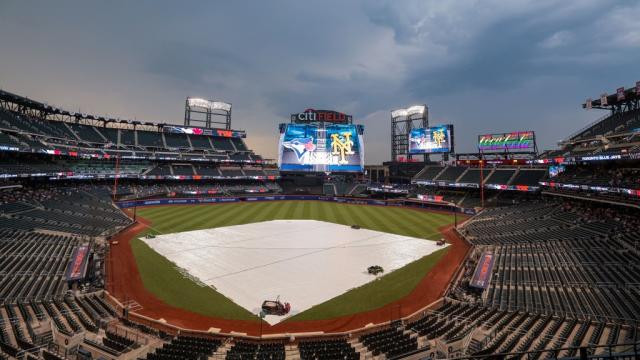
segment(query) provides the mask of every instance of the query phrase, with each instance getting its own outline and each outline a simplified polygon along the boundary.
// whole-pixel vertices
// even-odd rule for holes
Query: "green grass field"
[[[360,224],[363,228],[409,236],[434,240],[440,239],[439,227],[453,223],[453,216],[446,214],[424,212],[401,208],[351,205],[316,201],[285,201],[277,202],[239,203],[218,205],[170,206],[140,209],[137,214],[153,223],[145,233],[162,234],[280,219],[311,219],[347,225]],[[134,239],[131,244],[145,288],[168,304],[205,315],[228,319],[257,320],[256,316],[209,287],[201,287],[178,272],[172,263],[138,239]],[[448,250],[444,249],[424,257],[373,282],[364,285],[314,307],[291,318],[293,320],[306,320],[327,319],[375,309],[408,295],[418,283]]]

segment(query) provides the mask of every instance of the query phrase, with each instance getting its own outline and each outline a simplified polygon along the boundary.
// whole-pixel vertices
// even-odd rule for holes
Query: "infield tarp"
[[[312,220],[276,220],[264,222],[161,235],[151,239],[141,239],[153,249],[203,283],[212,287],[252,313],[257,314],[264,300],[273,300],[280,296],[281,300],[291,304],[293,315],[376,279],[366,271],[368,267],[374,265],[382,266],[386,274],[443,248],[433,241],[363,229],[353,229],[349,226]],[[267,316],[266,321],[273,324],[281,321],[283,317]]]

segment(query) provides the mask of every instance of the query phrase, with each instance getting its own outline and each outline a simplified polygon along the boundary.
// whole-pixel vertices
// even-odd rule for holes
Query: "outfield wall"
[[[248,196],[226,197],[205,197],[183,198],[159,198],[138,200],[120,201],[115,203],[122,209],[137,207],[171,205],[187,205],[249,202],[301,200],[312,201],[321,201],[365,205],[390,206],[400,206],[414,208],[419,208],[451,212],[455,211],[469,215],[475,215],[475,209],[454,207],[447,204],[443,204],[432,202],[418,202],[414,200],[404,200],[400,199],[386,200],[362,198],[334,197],[314,195],[274,195],[270,196]]]

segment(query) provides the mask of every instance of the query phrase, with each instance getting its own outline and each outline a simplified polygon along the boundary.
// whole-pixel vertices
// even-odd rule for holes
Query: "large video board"
[[[479,151],[503,151],[507,150],[514,151],[529,151],[534,152],[536,148],[535,139],[535,133],[532,131],[524,131],[520,132],[504,133],[495,134],[479,135],[478,145]]]
[[[281,171],[335,172],[362,172],[364,164],[363,129],[362,125],[353,125],[321,123],[315,125],[305,124],[280,124],[280,133],[278,165]]]
[[[440,125],[432,127],[412,129],[409,136],[409,154],[432,153],[448,153],[453,152],[454,148],[453,135],[453,125]]]

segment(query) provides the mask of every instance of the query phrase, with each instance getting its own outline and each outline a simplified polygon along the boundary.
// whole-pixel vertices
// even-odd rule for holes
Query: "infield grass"
[[[163,234],[281,219],[310,219],[348,225],[357,224],[367,229],[438,241],[441,237],[438,228],[453,223],[453,216],[447,214],[418,211],[396,207],[365,206],[315,201],[282,201],[278,202],[248,202],[214,205],[166,206],[140,209],[137,214],[153,223],[145,233]],[[133,239],[131,245],[145,288],[167,304],[205,315],[228,319],[247,320],[258,320],[256,316],[209,287],[202,287],[182,275],[171,262],[153,250],[141,240]],[[312,320],[333,318],[376,309],[408,295],[419,282],[448,250],[443,249],[422,258],[380,278],[316,306],[291,318],[293,320]]]

